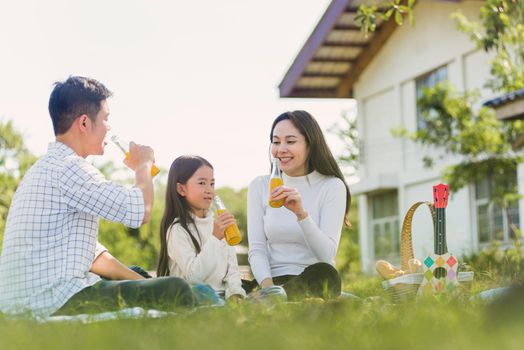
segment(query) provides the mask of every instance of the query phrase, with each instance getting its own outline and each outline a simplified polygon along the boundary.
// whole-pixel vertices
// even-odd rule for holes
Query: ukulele
[[[439,294],[455,288],[458,283],[458,272],[457,274],[458,263],[457,259],[447,252],[445,216],[445,209],[448,202],[449,186],[442,184],[433,186],[434,204],[436,217],[435,224],[434,253],[430,255],[424,260],[423,265],[424,270],[423,279],[418,291],[418,295],[426,295]]]

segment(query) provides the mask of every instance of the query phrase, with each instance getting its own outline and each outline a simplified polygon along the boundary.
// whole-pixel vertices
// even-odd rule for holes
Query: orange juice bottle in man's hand
[[[112,135],[110,139],[125,155],[125,159],[129,159],[129,152],[126,147],[123,146],[128,144],[129,143],[125,143],[121,140],[115,135]],[[154,164],[153,164],[151,169],[151,173],[152,177],[156,176],[159,172],[160,171],[158,167]]]

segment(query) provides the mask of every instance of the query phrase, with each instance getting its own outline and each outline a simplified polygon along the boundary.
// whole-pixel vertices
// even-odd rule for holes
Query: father
[[[150,220],[153,201],[153,187],[150,170],[154,159],[153,150],[149,147],[131,143],[126,165],[135,172],[135,187],[129,188],[107,181],[102,174],[85,159],[88,155],[103,155],[106,135],[110,128],[108,121],[109,113],[107,100],[112,94],[104,85],[94,79],[72,76],[65,81],[56,83],[49,100],[49,111],[53,124],[56,141],[50,144],[46,155],[39,159],[26,174],[13,197],[7,220],[0,263],[0,311],[7,313],[30,313],[39,316],[101,310],[114,310],[124,306],[160,307],[169,309],[194,303],[190,285],[177,277],[166,277],[146,280],[111,256],[98,241],[98,217],[136,228]],[[101,276],[112,280],[101,280]]]

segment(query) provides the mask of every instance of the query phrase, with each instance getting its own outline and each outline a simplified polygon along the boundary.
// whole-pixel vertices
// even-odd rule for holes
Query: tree
[[[357,122],[355,116],[350,116],[347,111],[342,111],[341,116],[341,122],[337,122],[328,129],[329,132],[337,136],[345,145],[343,153],[337,156],[337,159],[345,171],[345,175],[349,177],[355,174],[358,168],[360,152],[360,145],[358,135]],[[357,202],[353,196],[351,203],[349,218],[352,227],[343,226],[339,248],[337,255],[337,267],[341,275],[351,273],[360,272],[360,258],[358,220],[358,207]]]
[[[24,144],[22,134],[14,128],[11,121],[4,122],[0,121],[0,249],[2,244],[3,234],[10,204],[17,187],[23,176],[30,166],[35,162],[36,158],[28,150]]]
[[[486,84],[495,92],[511,92],[518,89],[524,88],[524,0],[487,0],[482,8],[479,22],[469,20],[460,12],[456,12],[452,16],[457,22],[459,30],[467,34],[473,42],[486,51],[494,53],[494,57],[491,63],[491,77]]]
[[[368,5],[367,2],[360,5],[355,19],[358,22],[363,33],[367,36],[369,32],[374,32],[379,21],[379,19],[383,21],[388,21],[392,16],[398,25],[402,25],[404,21],[404,16],[407,16],[409,24],[413,25],[414,21],[413,14],[413,7],[415,3],[415,0],[384,0],[380,8],[375,4]]]
[[[342,111],[341,116],[341,123],[337,122],[328,129],[329,132],[337,136],[344,144],[344,149],[343,153],[337,156],[338,161],[340,162],[345,170],[347,176],[354,175],[358,167],[360,152],[356,116],[350,117],[348,111]]]
[[[459,93],[448,83],[439,83],[435,87],[425,89],[422,96],[418,101],[426,127],[410,133],[403,126],[392,131],[395,136],[403,137],[425,146],[436,147],[444,151],[444,155],[455,155],[460,156],[460,163],[444,168],[443,177],[454,193],[470,183],[474,183],[484,179],[489,179],[491,186],[491,200],[503,209],[507,217],[509,204],[517,199],[517,184],[513,179],[518,163],[524,161],[524,157],[520,154],[513,152],[510,146],[520,133],[524,132],[524,121],[501,122],[496,119],[494,111],[489,108],[483,107],[475,109],[478,99],[478,92],[469,92]],[[424,160],[426,167],[431,168],[435,164],[432,156],[426,156]]]

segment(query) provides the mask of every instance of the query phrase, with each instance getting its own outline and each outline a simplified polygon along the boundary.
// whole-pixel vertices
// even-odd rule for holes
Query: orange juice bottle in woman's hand
[[[224,234],[226,242],[230,245],[235,245],[241,242],[241,235],[238,227],[236,224],[232,224],[225,229]],[[226,208],[222,201],[218,195],[216,195],[214,199],[217,211],[218,216],[219,215],[225,212]]]
[[[126,147],[123,146],[128,144],[129,143],[125,143],[121,140],[115,135],[112,135],[110,139],[125,155],[125,159],[129,159],[129,152]],[[156,176],[159,172],[160,171],[158,167],[154,164],[153,164],[151,169],[151,173],[152,177]]]
[[[278,200],[276,201],[271,199],[271,194],[275,188],[282,186],[284,184],[283,181],[278,164],[278,160],[277,158],[273,158],[272,163],[272,172],[270,177],[269,190],[269,205],[274,208],[278,208],[282,207],[285,201],[284,199]]]

